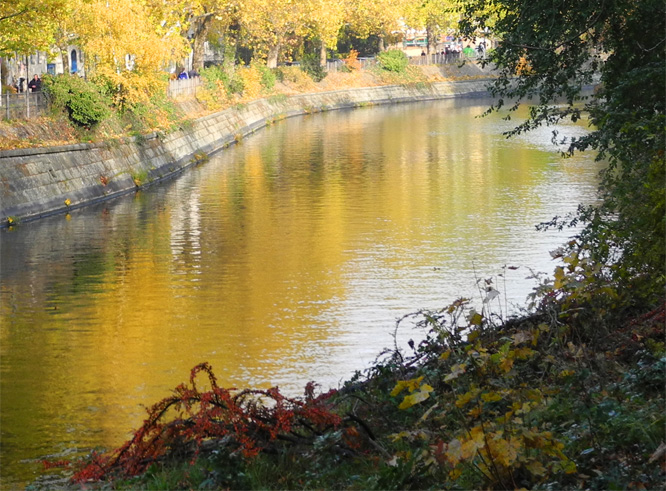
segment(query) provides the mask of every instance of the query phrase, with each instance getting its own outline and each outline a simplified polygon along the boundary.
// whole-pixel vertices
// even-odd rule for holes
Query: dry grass
[[[78,140],[75,130],[64,120],[57,120],[45,117],[26,120],[0,121],[0,150],[5,150],[23,148],[28,148],[36,146],[53,146],[62,145],[75,142]]]

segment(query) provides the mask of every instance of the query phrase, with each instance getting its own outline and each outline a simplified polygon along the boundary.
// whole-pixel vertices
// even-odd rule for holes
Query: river
[[[599,167],[591,154],[562,159],[547,128],[508,140],[500,134],[514,125],[497,115],[479,119],[489,101],[464,99],[337,111],[279,121],[173,180],[106,203],[14,227],[0,232],[0,407],[1,413],[0,482],[5,489],[19,488],[44,473],[41,461],[73,458],[96,448],[118,447],[143,420],[145,409],[187,378],[191,367],[208,360],[223,387],[279,387],[294,396],[312,379],[328,389],[370,365],[383,347],[392,346],[396,318],[422,308],[442,308],[463,295],[480,302],[477,280],[492,278],[501,294],[493,308],[504,316],[517,311],[535,285],[530,270],[551,272],[555,266],[548,253],[567,239],[567,232],[536,232],[534,225],[574,210],[578,203],[593,201]],[[399,343],[422,335],[405,326],[398,331]],[[580,135],[585,127],[567,124],[559,132]]]

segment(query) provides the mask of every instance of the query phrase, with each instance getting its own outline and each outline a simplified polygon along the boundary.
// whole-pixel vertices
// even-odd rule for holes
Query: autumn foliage
[[[491,281],[483,282],[487,303],[479,313],[463,298],[440,310],[416,312],[399,320],[397,327],[410,321],[427,336],[419,343],[410,343],[411,354],[400,349],[388,350],[365,375],[359,373],[338,390],[315,396],[313,383],[307,385],[304,399],[286,398],[277,389],[236,391],[219,387],[209,364],[203,363],[192,370],[189,383],[178,386],[171,395],[150,408],[145,423],[126,444],[108,455],[96,455],[72,477],[78,483],[136,477],[149,489],[155,478],[154,463],[164,472],[183,462],[186,470],[170,486],[184,488],[365,489],[539,489],[555,484],[559,489],[600,488],[653,489],[663,478],[666,468],[665,419],[663,413],[664,334],[665,304],[641,315],[602,318],[611,286],[594,284],[587,280],[596,271],[580,258],[568,257],[565,269],[534,292],[538,306],[532,315],[506,321],[495,319],[489,304],[498,297]],[[196,479],[190,472],[200,466],[205,469],[206,480]],[[196,460],[208,453],[216,456],[213,464]],[[207,390],[202,390],[197,376],[206,377]],[[596,314],[596,325],[588,322]]]
[[[334,392],[330,392],[314,397],[314,384],[308,384],[304,400],[283,397],[277,387],[267,390],[237,390],[220,388],[209,364],[203,363],[192,368],[189,385],[183,384],[176,387],[173,394],[157,403],[148,410],[148,417],[130,440],[110,454],[103,455],[95,454],[88,463],[73,476],[72,481],[82,482],[133,476],[144,472],[154,463],[168,455],[176,453],[196,456],[206,441],[226,439],[227,448],[232,447],[246,458],[254,457],[276,440],[296,443],[306,441],[315,435],[340,426],[342,419],[330,411],[327,402]],[[199,390],[196,380],[198,374],[206,375],[210,386],[209,390]]]

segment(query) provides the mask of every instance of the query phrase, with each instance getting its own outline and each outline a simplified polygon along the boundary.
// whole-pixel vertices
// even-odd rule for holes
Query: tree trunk
[[[192,60],[192,69],[198,71],[202,70],[204,67],[204,44],[207,40],[208,33],[210,28],[210,24],[213,17],[212,13],[208,13],[197,18],[194,23],[194,31],[191,43],[193,53]]]
[[[65,47],[59,46],[59,50],[61,55],[63,70],[63,74],[68,75],[70,74],[70,70],[69,55],[68,47],[66,45]]]
[[[326,45],[324,41],[321,42],[320,51],[320,65],[324,68],[326,68],[327,64],[327,50]]]
[[[69,41],[69,36],[67,32],[60,26],[55,33],[55,45],[59,52],[61,57],[63,70],[63,74],[68,75],[70,74],[70,54],[68,50],[69,46],[68,39]]]
[[[385,51],[384,38],[384,36],[379,36],[378,45],[379,52],[381,52]]]
[[[278,58],[280,50],[280,44],[274,45],[269,47],[267,59],[267,68],[276,68],[277,66]]]

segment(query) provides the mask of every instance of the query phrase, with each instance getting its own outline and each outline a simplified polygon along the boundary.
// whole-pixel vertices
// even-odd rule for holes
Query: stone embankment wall
[[[258,129],[275,120],[309,113],[368,105],[486,95],[486,80],[470,80],[427,85],[374,87],[258,100],[239,108],[233,108],[195,120],[182,129],[166,135],[155,133],[143,137],[99,143],[0,151],[0,222],[4,227],[11,221],[27,221],[73,209],[124,194],[173,176]]]

